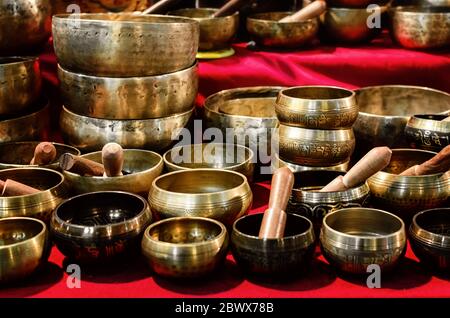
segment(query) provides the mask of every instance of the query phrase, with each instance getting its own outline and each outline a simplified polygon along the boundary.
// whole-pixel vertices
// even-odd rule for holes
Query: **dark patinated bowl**
[[[405,136],[411,147],[439,152],[443,148],[450,144],[450,121],[443,121],[448,115],[435,115],[419,114],[411,117],[408,121],[405,128]]]

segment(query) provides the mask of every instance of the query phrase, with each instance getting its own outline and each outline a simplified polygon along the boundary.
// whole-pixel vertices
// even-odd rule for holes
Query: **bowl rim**
[[[40,115],[44,113],[50,109],[50,102],[48,98],[44,95],[42,95],[37,99],[35,108],[32,112],[28,112],[17,117],[9,118],[2,120],[0,120],[0,127],[6,124],[16,123],[16,122],[29,119]],[[6,141],[9,142],[11,141]]]
[[[251,22],[254,23],[259,23],[264,22],[262,23],[277,24],[291,24],[302,25],[304,24],[313,22],[318,20],[318,17],[308,19],[305,21],[297,22],[299,21],[291,22],[280,22],[275,20],[271,20],[258,18],[258,16],[270,14],[286,14],[286,17],[295,13],[295,11],[270,11],[268,12],[264,12],[254,13],[249,16],[248,16],[246,20]]]
[[[274,152],[273,151],[271,158],[271,166],[277,168],[274,165],[278,163],[279,167],[287,166],[294,173],[305,171],[317,170],[321,171],[322,170],[339,171],[346,172],[348,171],[348,167],[350,163],[350,159],[340,164],[331,166],[324,166],[320,167],[306,166],[299,165],[282,159],[280,158],[278,153]],[[340,168],[344,169],[346,170],[339,170]],[[335,170],[332,169],[334,168]]]
[[[448,6],[442,5],[432,5],[428,4],[430,5],[409,5],[393,6],[388,9],[393,13],[398,13],[412,15],[449,15],[450,18],[450,9]],[[432,9],[434,8],[440,10],[444,9],[448,11],[445,12],[432,12],[420,11],[420,9]]]
[[[431,246],[436,247],[447,249],[450,249],[450,235],[438,234],[427,230],[417,223],[417,218],[426,213],[432,213],[436,211],[443,210],[450,214],[450,207],[439,207],[441,208],[436,208],[424,210],[419,212],[414,215],[411,224],[409,228],[409,232],[413,240],[416,240]]]
[[[202,21],[227,20],[239,16],[239,11],[237,11],[232,14],[227,15],[222,17],[192,17],[181,15],[177,15],[177,13],[188,12],[200,11],[211,12],[211,13],[216,12],[220,9],[219,8],[205,7],[201,7],[199,8],[183,8],[171,11],[169,11],[167,15],[171,16],[184,17],[193,19],[200,22]]]
[[[28,63],[40,62],[40,58],[37,56],[18,55],[14,55],[12,56],[4,56],[0,57],[0,68],[13,66]],[[17,59],[17,61],[5,63],[1,62],[6,59]]]
[[[435,120],[426,118],[421,118],[417,116],[425,116],[429,115],[434,116],[438,115],[439,116],[446,116],[446,114],[414,114],[414,115],[410,117],[406,125],[406,128],[410,129],[427,130],[445,134],[447,133],[450,134],[450,121]],[[424,128],[420,127],[420,125],[428,124],[428,123],[432,125],[434,127]]]
[[[37,234],[33,236],[22,241],[17,242],[12,244],[4,245],[0,245],[0,251],[3,250],[13,248],[30,243],[30,241],[35,239],[46,234],[47,232],[47,228],[46,224],[42,221],[38,219],[29,217],[6,217],[8,218],[4,218],[0,219],[0,223],[12,220],[23,220],[35,222],[40,224],[42,228]]]

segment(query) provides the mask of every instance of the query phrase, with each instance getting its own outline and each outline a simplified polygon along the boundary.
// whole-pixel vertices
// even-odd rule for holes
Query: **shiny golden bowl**
[[[193,169],[168,173],[157,178],[153,182],[149,195],[150,208],[156,217],[161,219],[180,216],[192,216],[205,217],[215,219],[230,227],[236,219],[247,213],[251,206],[253,197],[251,189],[245,176],[239,173],[227,170],[205,169]]]
[[[350,159],[346,161],[343,163],[333,166],[323,166],[319,167],[311,166],[305,166],[299,165],[280,159],[278,154],[276,153],[272,153],[272,161],[271,166],[273,170],[277,169],[281,167],[288,167],[294,173],[303,171],[318,170],[329,170],[345,172],[348,171],[349,163],[350,163]]]
[[[419,114],[413,116],[409,119],[405,128],[405,135],[411,147],[439,152],[443,148],[450,144],[450,121],[441,121],[447,117],[447,115],[423,115]]]
[[[247,17],[247,31],[256,44],[266,47],[283,48],[296,48],[310,44],[317,35],[319,28],[319,22],[317,18],[311,19],[304,22],[290,22],[280,23],[279,20],[293,13],[294,12],[271,12],[267,13],[260,13]]]
[[[336,129],[351,128],[358,115],[358,108],[355,97],[355,93],[353,91],[337,87],[327,86],[299,86],[281,90],[278,96],[275,109],[278,119],[282,124],[304,128],[319,129]]]
[[[198,22],[192,19],[177,17],[153,15],[144,15],[125,13],[111,13],[83,14],[73,15],[62,14],[53,16],[53,38],[56,55],[59,63],[64,69],[85,74],[94,74],[98,76],[125,77],[136,76],[147,76],[170,73],[186,69],[194,64],[198,46],[199,30]]]
[[[209,274],[219,267],[226,257],[228,244],[228,235],[225,226],[220,222],[210,219],[198,217],[176,217],[157,222],[148,227],[145,231],[142,241],[142,252],[154,272],[159,275],[174,278],[190,278],[197,277]]]
[[[0,284],[7,283],[25,278],[37,270],[47,259],[49,254],[48,250],[50,246],[48,239],[48,235],[47,228],[44,222],[36,219],[23,217],[14,217],[10,218],[0,219]]]
[[[0,218],[15,217],[22,216],[36,218],[45,222],[49,221],[51,213],[55,209],[57,205],[69,196],[68,189],[63,175],[56,171],[44,168],[14,168],[10,169],[0,170],[0,180],[11,179],[36,188],[42,191],[35,194],[18,196],[0,197]]]

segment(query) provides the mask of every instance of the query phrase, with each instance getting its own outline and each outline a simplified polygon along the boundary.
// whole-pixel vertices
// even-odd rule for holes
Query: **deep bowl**
[[[450,121],[441,121],[448,116],[446,115],[427,115],[419,114],[411,117],[408,121],[405,128],[405,135],[407,140],[412,148],[416,148],[434,151],[438,152],[448,145],[450,144]]]

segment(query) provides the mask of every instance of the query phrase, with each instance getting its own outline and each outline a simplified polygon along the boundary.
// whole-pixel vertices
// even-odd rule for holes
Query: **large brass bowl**
[[[167,277],[174,278],[192,278],[210,274],[219,267],[226,257],[229,239],[225,226],[221,223],[211,219],[196,217],[176,217],[157,222],[151,225],[145,230],[142,242],[142,252],[151,268],[156,274]]]
[[[409,119],[405,128],[405,136],[411,147],[439,152],[443,148],[450,144],[450,121],[443,121],[448,115],[424,115],[418,114],[413,116]]]
[[[199,35],[199,26],[197,21],[188,18],[153,15],[144,15],[125,13],[111,13],[83,14],[73,15],[62,14],[53,16],[53,38],[55,50],[59,64],[66,70],[99,76],[123,77],[156,75],[174,72],[190,67],[194,64],[197,51]]]
[[[160,219],[181,216],[193,216],[206,217],[218,220],[228,226],[231,226],[236,219],[247,213],[251,206],[253,197],[251,189],[245,176],[239,173],[227,170],[205,169],[193,169],[191,170],[177,171],[162,175],[154,180],[149,195],[150,208],[156,217]]]
[[[272,153],[272,161],[271,166],[273,170],[277,169],[281,167],[288,167],[294,173],[303,171],[318,170],[329,170],[345,172],[348,171],[349,163],[350,163],[350,159],[340,164],[332,166],[309,166],[299,165],[283,160],[279,158],[279,154],[275,153]]]
[[[10,218],[0,219],[0,284],[8,283],[25,278],[37,270],[43,263],[47,261],[49,247],[47,227],[44,222],[36,219],[23,217],[14,217]]]

